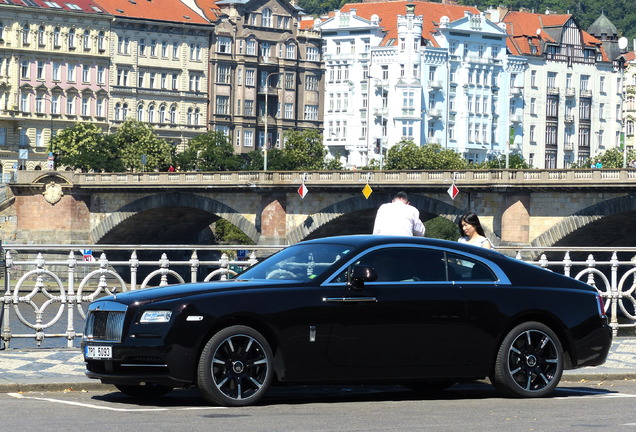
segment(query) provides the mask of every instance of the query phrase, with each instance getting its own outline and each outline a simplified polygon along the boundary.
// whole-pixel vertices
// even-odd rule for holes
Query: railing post
[[[10,312],[10,306],[12,303],[12,297],[10,288],[11,268],[13,264],[13,260],[10,251],[6,251],[4,258],[5,280],[4,302],[3,307],[2,330],[1,338],[3,343],[3,349],[8,348],[10,344],[11,335],[10,320],[9,314]]]
[[[74,313],[75,305],[80,303],[80,301],[74,290],[74,279],[77,261],[73,252],[70,250],[68,260],[68,273],[67,306],[67,316],[68,320],[67,325],[67,348],[73,348],[73,342],[76,336],[76,332],[74,328]]]
[[[130,260],[129,260],[131,276],[130,287],[131,291],[136,289],[137,277],[137,272],[139,265],[139,261],[136,252],[136,250],[133,250]]]
[[[0,336],[1,336],[1,331],[3,326],[4,318],[4,306],[6,302],[5,298],[8,291],[8,280],[6,270],[6,262],[4,258],[4,250],[2,247],[2,243],[0,239],[0,259],[1,269],[4,279],[4,287],[2,300],[2,304],[0,310]],[[0,351],[1,350],[5,349],[5,344],[3,339],[4,338],[0,337]]]
[[[191,282],[193,283],[197,282],[197,277],[198,269],[200,265],[200,261],[199,261],[197,252],[195,249],[192,254],[190,260],[191,278]]]

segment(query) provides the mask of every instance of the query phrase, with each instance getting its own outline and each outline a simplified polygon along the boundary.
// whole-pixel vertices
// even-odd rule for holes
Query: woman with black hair
[[[477,215],[473,212],[466,212],[460,219],[458,225],[460,232],[464,234],[464,236],[458,239],[459,242],[466,243],[489,249],[493,249],[493,245],[488,238],[486,238],[484,230]]]

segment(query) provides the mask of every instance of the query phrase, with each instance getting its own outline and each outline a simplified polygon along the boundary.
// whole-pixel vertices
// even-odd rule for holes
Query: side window
[[[495,274],[491,271],[489,267],[482,263],[459,255],[448,253],[447,257],[449,280],[460,281],[490,282],[498,280]]]
[[[372,251],[356,260],[353,265],[366,265],[374,267],[378,275],[377,282],[395,282],[418,281],[433,282],[446,281],[446,273],[444,256],[444,252],[430,249],[420,248],[385,248]],[[346,272],[344,272],[333,281],[343,282],[346,281]]]

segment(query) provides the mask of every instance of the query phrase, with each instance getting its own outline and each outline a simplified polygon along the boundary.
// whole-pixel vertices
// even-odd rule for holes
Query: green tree
[[[508,169],[529,169],[530,167],[524,159],[522,155],[516,153],[514,154],[510,154],[508,158]],[[506,165],[506,156],[505,154],[495,158],[487,161],[480,166],[480,168],[493,169],[505,169]]]
[[[48,150],[54,154],[56,166],[63,165],[86,172],[91,170],[99,172],[103,171],[114,172],[124,170],[117,155],[116,148],[108,137],[104,135],[102,129],[90,123],[76,123],[75,125],[59,131],[53,138]]]
[[[113,141],[115,145],[119,150],[120,160],[124,167],[135,171],[148,170],[148,171],[165,169],[173,163],[172,158],[172,147],[163,139],[158,137],[150,126],[135,120],[126,120],[116,132],[113,137]],[[142,165],[142,155],[145,157],[146,165]]]
[[[281,171],[292,170],[291,165],[283,151],[277,148],[273,148],[267,151],[268,166],[267,169],[273,171]],[[245,169],[252,171],[259,171],[264,169],[264,153],[260,148],[247,154],[246,158]]]
[[[327,153],[322,141],[322,134],[316,129],[310,129],[299,131],[290,129],[285,132],[285,146],[283,151],[290,165],[290,169],[297,170],[319,170],[324,169],[326,162],[325,160]]]
[[[418,146],[411,140],[402,140],[388,150],[385,164],[385,168],[391,170],[407,170],[430,169],[463,169],[467,168],[467,163],[462,155],[451,149],[444,149],[438,144],[427,144],[423,146]]]
[[[223,133],[218,131],[212,131],[199,135],[190,141],[187,149],[183,152],[175,156],[177,165],[183,170],[224,171],[236,171],[241,169],[244,163],[242,157],[234,152],[233,148],[229,141],[228,137]]]
[[[246,245],[254,243],[250,237],[234,225],[225,219],[218,219],[213,225],[213,230],[217,244]]]
[[[424,224],[426,229],[425,233],[426,237],[455,241],[461,236],[457,225],[446,218],[438,216],[425,222]]]

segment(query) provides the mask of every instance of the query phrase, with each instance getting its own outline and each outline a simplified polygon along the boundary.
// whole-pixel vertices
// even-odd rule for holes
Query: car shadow
[[[253,406],[296,405],[323,403],[380,402],[423,401],[427,400],[496,399],[507,398],[492,386],[488,380],[480,380],[455,384],[443,390],[429,390],[421,389],[415,390],[399,385],[319,385],[273,386],[263,398]],[[157,408],[194,407],[211,407],[210,403],[205,400],[196,388],[177,389],[161,397],[145,399],[136,399],[119,392],[112,392],[100,395],[94,395],[91,399],[132,407],[153,407]],[[591,383],[587,386],[578,384],[573,386],[559,386],[549,398],[571,398],[611,394],[618,392],[596,387]]]

